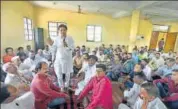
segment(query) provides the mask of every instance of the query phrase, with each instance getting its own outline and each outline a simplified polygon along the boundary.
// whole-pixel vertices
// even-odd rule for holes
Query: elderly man
[[[32,71],[30,71],[30,67],[29,66],[22,63],[19,57],[20,56],[16,56],[12,58],[11,61],[17,68],[18,72],[22,74],[26,77],[28,78],[32,78]]]
[[[30,109],[28,108],[31,107],[35,106],[34,105],[34,96],[32,92],[31,93],[29,85],[31,83],[27,80],[17,72],[17,68],[14,64],[10,63],[6,63],[6,65],[4,66],[6,66],[4,70],[8,73],[7,74],[5,81],[5,84],[8,84],[13,86],[16,87],[19,92],[18,91],[18,95],[19,97],[13,102],[12,103],[20,106],[19,107],[19,108],[16,109],[23,109],[20,107],[25,106],[30,106],[29,107],[25,107],[25,108]],[[19,105],[20,104],[22,105]]]
[[[30,81],[27,80],[24,76],[19,73],[18,72],[17,68],[14,64],[10,63],[6,63],[5,65],[5,69],[4,69],[7,73],[7,75],[5,79],[5,84],[9,84],[12,85],[21,90],[22,94],[25,92],[29,91],[29,87]]]
[[[113,109],[112,96],[112,86],[110,80],[105,76],[106,66],[103,64],[100,64],[96,65],[96,76],[92,77],[90,81],[87,84],[84,89],[80,94],[78,98],[78,101],[82,100],[91,90],[92,92],[92,94],[91,101],[87,107],[84,109]]]
[[[53,57],[55,73],[56,73],[58,80],[58,82],[59,86],[66,87],[68,87],[69,86],[70,74],[73,73],[73,66],[72,53],[74,49],[74,42],[73,38],[67,35],[67,26],[63,24],[61,24],[60,26],[59,24],[58,31],[58,36],[54,41],[49,38],[48,37],[48,42],[52,49],[53,53]],[[64,76],[62,75],[65,75],[65,81],[64,83],[63,78]]]

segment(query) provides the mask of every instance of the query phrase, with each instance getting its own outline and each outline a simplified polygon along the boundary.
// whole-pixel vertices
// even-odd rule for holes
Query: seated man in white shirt
[[[49,61],[46,59],[45,59],[42,49],[38,49],[38,51],[36,55],[35,54],[35,59],[36,63],[42,62],[43,61],[47,63],[49,65],[50,65]]]
[[[141,86],[140,88],[141,84],[142,84],[148,81],[145,80],[147,80],[145,75],[141,72],[142,73],[137,73],[134,75],[134,79],[132,80],[134,80],[134,84],[132,88],[130,89],[125,90],[124,93],[124,98],[126,99],[127,103],[128,106],[133,109],[135,103],[137,98],[139,97]]]
[[[49,46],[47,45],[45,45],[45,49],[43,51],[44,58],[49,61],[53,60],[52,59],[52,55],[50,49],[49,51]]]
[[[145,83],[144,83],[141,85],[141,89],[140,96],[137,100],[134,106],[134,109],[167,109],[167,108],[164,104],[160,99],[159,97],[159,93],[158,89],[153,83],[149,82]]]
[[[15,65],[11,63],[7,63],[6,66],[5,70],[7,73],[6,79],[5,80],[5,84],[8,84],[13,86],[17,88],[18,92],[18,98],[15,99],[13,103],[12,101],[12,105],[18,105],[20,106],[16,109],[24,109],[24,105],[25,106],[28,106],[26,107],[25,108],[26,109],[30,109],[28,108],[34,106],[34,96],[32,92],[30,90],[30,86],[29,88],[30,82],[27,80],[21,75],[17,72],[17,67],[15,67]],[[6,104],[4,107],[8,108],[7,107],[8,105],[8,103],[6,107]],[[12,109],[14,109],[13,107]],[[22,105],[19,105],[20,104]]]
[[[158,89],[154,84],[150,82],[145,82],[147,83],[143,83],[141,86],[140,92],[140,96],[136,99],[135,98],[136,102],[133,108],[131,108],[127,106],[122,104],[119,108],[122,109],[167,109],[167,108],[164,104],[159,98],[159,93]]]
[[[30,71],[30,67],[27,65],[22,63],[19,57],[20,56],[16,56],[11,59],[12,64],[14,64],[17,68],[18,72],[22,74],[27,78],[30,80],[32,80],[33,76],[32,75],[32,71]]]
[[[157,68],[163,66],[165,63],[164,59],[159,55],[161,54],[157,52],[155,56],[156,57],[151,60],[154,61],[157,67]]]
[[[85,68],[83,68],[79,71],[78,76],[82,74],[83,73],[84,74],[84,78],[82,78],[78,81],[80,81],[78,84],[78,88],[75,92],[75,95],[79,95],[82,90],[83,90],[86,85],[90,80],[94,75],[95,77],[96,69],[96,64],[97,60],[98,60],[96,56],[92,55],[90,55],[89,58],[88,65],[85,66]]]
[[[146,75],[147,79],[147,80],[151,81],[152,79],[152,70],[149,65],[148,62],[149,64],[149,60],[147,59],[142,59],[141,62],[141,64],[143,68],[143,73]]]

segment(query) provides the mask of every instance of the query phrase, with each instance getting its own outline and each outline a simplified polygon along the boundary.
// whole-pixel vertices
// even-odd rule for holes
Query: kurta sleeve
[[[74,41],[72,37],[70,37],[69,42],[67,49],[73,51],[74,51],[75,47],[74,45]]]
[[[53,90],[43,81],[41,81],[38,83],[38,87],[39,91],[47,96],[56,98],[57,97],[64,97],[67,95],[65,93],[61,93]]]
[[[50,46],[49,45],[52,56],[52,60],[54,60],[56,55],[57,49],[57,43],[56,39],[55,39],[53,44]]]

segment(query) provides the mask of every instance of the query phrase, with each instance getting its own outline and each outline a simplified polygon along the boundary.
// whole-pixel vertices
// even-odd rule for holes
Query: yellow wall
[[[72,13],[68,11],[58,10],[45,8],[37,7],[35,9],[35,14],[36,18],[37,26],[38,27],[44,28],[44,32],[45,38],[48,37],[48,21],[53,21],[66,22],[69,28],[68,33],[70,35],[74,38],[76,45],[82,45],[84,44],[88,46],[93,47],[101,44],[102,43],[87,42],[86,41],[86,26],[89,24],[99,25],[102,26],[102,42],[108,45],[111,43],[115,45],[118,44],[129,44],[126,42],[124,42],[130,38],[128,38],[130,31],[130,18],[128,17],[116,20],[111,18],[107,16],[91,14],[84,14]]]
[[[27,2],[21,1],[2,1],[1,4],[1,52],[2,50],[1,54],[5,53],[4,52],[4,48],[9,47],[14,47],[12,48],[17,49],[17,47],[21,46],[25,47],[28,44],[33,45],[33,41],[27,41],[25,40],[24,31],[24,26],[23,17],[28,17],[32,19],[33,19],[33,6]]]
[[[39,27],[44,28],[44,33],[45,41],[48,36],[48,21],[56,21],[65,22],[67,23],[69,28],[68,33],[70,35],[74,38],[76,45],[82,45],[84,44],[92,48],[101,44],[101,43],[106,43],[104,44],[109,45],[111,43],[115,45],[118,44],[123,45],[128,45],[130,44],[129,40],[131,25],[131,17],[126,17],[118,19],[112,19],[111,17],[102,15],[92,14],[82,14],[72,13],[68,11],[67,11],[52,9],[45,8],[33,6],[28,2],[22,1],[2,1],[1,4],[1,50],[5,51],[4,50],[5,47],[10,46],[14,48],[16,48],[20,46],[24,46],[24,47],[28,44],[32,45],[33,47],[33,41],[26,41],[24,37],[24,32],[23,17],[26,16],[32,19],[35,27]],[[136,45],[140,46],[142,45],[147,46],[145,45],[149,46],[151,37],[152,29],[152,23],[148,20],[146,20],[140,19],[138,29],[138,35],[142,35],[145,37],[144,40],[138,41],[136,41]],[[88,24],[101,25],[102,27],[102,42],[100,43],[88,42],[86,42],[86,27]],[[178,21],[177,23],[167,22],[163,22],[159,24],[171,25],[170,33],[171,32],[178,32]],[[175,48],[178,50],[178,37],[176,43],[177,43]]]

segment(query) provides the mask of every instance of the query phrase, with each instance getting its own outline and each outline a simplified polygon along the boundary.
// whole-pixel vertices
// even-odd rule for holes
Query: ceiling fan
[[[84,14],[86,14],[82,12],[81,5],[78,5],[78,11],[76,12],[71,12],[73,13]]]

